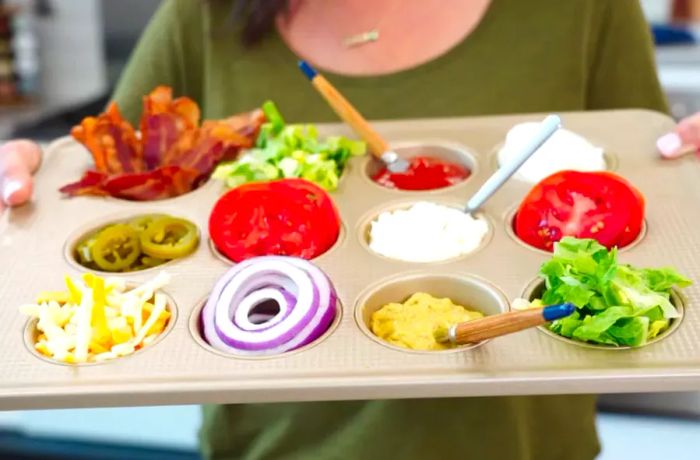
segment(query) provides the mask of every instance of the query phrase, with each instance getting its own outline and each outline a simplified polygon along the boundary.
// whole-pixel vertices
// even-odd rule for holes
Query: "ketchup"
[[[466,179],[472,173],[466,168],[459,164],[441,160],[435,157],[419,156],[409,158],[409,167],[405,172],[399,173],[394,173],[383,167],[377,174],[372,177],[373,180],[383,186],[402,190],[429,190],[447,187],[458,183]]]

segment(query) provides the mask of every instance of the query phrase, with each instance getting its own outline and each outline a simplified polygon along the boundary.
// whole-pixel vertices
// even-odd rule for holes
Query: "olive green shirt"
[[[348,77],[325,72],[326,76],[370,119],[436,117],[637,107],[665,111],[666,106],[655,72],[650,35],[637,0],[493,0],[481,23],[464,41],[433,61],[409,70],[379,77]],[[596,399],[592,396],[545,396],[266,404],[205,407],[201,438],[204,457],[247,459],[495,459],[502,460],[593,459],[599,450],[594,423]],[[219,118],[257,107],[265,100],[273,99],[290,122],[336,121],[336,117],[295,66],[296,58],[275,33],[254,49],[241,48],[236,30],[227,23],[231,1],[166,0],[141,38],[114,96],[129,119],[138,119],[142,96],[159,84],[171,85],[177,93],[197,99],[206,118]]]

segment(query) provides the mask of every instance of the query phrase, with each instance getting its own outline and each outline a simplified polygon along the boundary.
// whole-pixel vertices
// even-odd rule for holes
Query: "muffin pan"
[[[447,352],[412,352],[383,343],[366,330],[368,314],[382,302],[403,301],[408,294],[424,289],[435,295],[445,295],[488,314],[509,309],[508,301],[532,291],[539,267],[549,256],[524,246],[507,233],[512,211],[531,185],[510,180],[482,209],[493,227],[483,247],[469,255],[440,263],[407,263],[378,256],[366,248],[367,223],[382,210],[423,200],[457,204],[466,202],[493,170],[493,153],[514,123],[542,119],[541,115],[509,116],[376,122],[376,128],[408,154],[421,144],[438,146],[446,156],[460,155],[473,171],[466,182],[432,192],[400,192],[369,183],[368,174],[373,171],[372,158],[356,158],[348,165],[339,189],[333,193],[345,228],[337,245],[313,261],[327,273],[337,289],[341,314],[325,336],[301,350],[264,359],[245,359],[214,352],[200,339],[197,313],[213,285],[231,265],[214,254],[207,238],[208,215],[223,186],[211,180],[198,190],[174,199],[143,203],[89,197],[63,198],[57,188],[79,177],[90,161],[83,147],[67,137],[52,144],[38,175],[34,202],[0,215],[0,252],[4,266],[0,278],[0,325],[0,409],[13,409],[205,403],[220,403],[537,394],[694,390],[700,387],[700,285],[696,284],[673,296],[685,313],[662,338],[639,349],[612,350],[580,346],[533,329]],[[64,274],[74,275],[84,271],[65,257],[76,237],[103,224],[146,213],[165,213],[186,218],[198,225],[202,240],[194,254],[163,267],[174,279],[165,289],[177,311],[165,335],[135,355],[91,366],[64,366],[39,357],[31,349],[31,325],[17,307],[32,300],[40,290],[61,289]],[[660,160],[655,151],[655,139],[673,127],[672,119],[654,112],[632,110],[561,114],[565,127],[594,140],[615,156],[615,169],[640,189],[647,200],[646,235],[619,256],[623,261],[640,266],[673,266],[693,280],[699,280],[700,226],[700,162],[691,157],[671,162]],[[154,270],[119,275],[129,282],[143,282],[154,276]],[[320,126],[321,133],[351,134],[345,126],[336,124]]]

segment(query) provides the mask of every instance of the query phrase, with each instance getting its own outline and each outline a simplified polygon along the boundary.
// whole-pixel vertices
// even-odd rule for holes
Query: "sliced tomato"
[[[564,171],[549,176],[533,187],[518,209],[514,224],[515,233],[525,242],[540,249],[552,250],[554,243],[565,236],[595,239],[608,248],[615,246],[621,247],[633,241],[640,232],[644,216],[644,200],[640,192],[624,179],[610,172],[586,172]]]
[[[328,194],[317,186],[302,179],[285,179],[271,182],[245,184],[233,189],[220,198],[213,208],[209,222],[210,237],[219,251],[231,260],[238,262],[252,257],[266,255],[287,255],[310,259],[318,256],[327,251],[337,240],[340,229],[340,220],[336,207]]]
[[[644,222],[645,208],[645,199],[639,190],[635,187],[627,180],[619,176],[609,172],[600,172],[601,175],[606,175],[614,179],[619,180],[626,184],[635,195],[637,206],[632,207],[633,214],[628,223],[628,225],[616,245],[621,248],[630,244],[636,240],[640,233]]]
[[[295,229],[302,234],[307,232],[318,233],[315,229],[324,227],[329,223],[337,223],[337,232],[322,232],[318,234],[319,239],[311,242],[318,243],[321,247],[328,248],[334,244],[338,237],[339,229],[339,217],[338,212],[330,196],[324,190],[312,183],[303,179],[287,179],[270,183],[272,187],[281,193],[289,196],[289,200],[293,202],[297,209],[283,208],[282,213],[286,214],[303,209],[306,213],[310,225]],[[285,222],[287,231],[292,230],[292,221],[285,219],[280,219]]]

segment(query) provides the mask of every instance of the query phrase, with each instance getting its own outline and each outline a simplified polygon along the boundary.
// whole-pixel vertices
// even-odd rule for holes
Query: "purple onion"
[[[246,260],[234,266],[216,283],[202,312],[202,320],[204,336],[208,343],[216,349],[233,354],[256,355],[266,355],[283,353],[309,344],[325,333],[335,318],[337,297],[331,282],[319,268],[304,259],[280,256],[265,256]],[[255,307],[267,301],[275,301],[279,306],[279,312],[274,315],[254,313]]]

